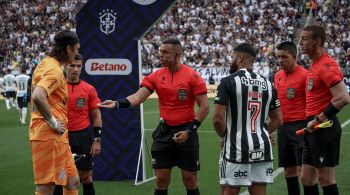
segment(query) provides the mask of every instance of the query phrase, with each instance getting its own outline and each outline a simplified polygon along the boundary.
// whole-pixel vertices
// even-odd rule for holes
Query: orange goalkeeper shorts
[[[73,177],[78,175],[73,156],[72,155],[69,144],[67,143],[56,142],[55,140],[41,141],[36,141],[31,141],[34,178],[35,184],[45,184],[54,183],[57,185],[61,185],[65,186],[67,182],[67,178]]]

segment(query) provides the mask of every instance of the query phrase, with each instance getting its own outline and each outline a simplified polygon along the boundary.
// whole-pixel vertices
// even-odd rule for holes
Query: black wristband
[[[102,131],[102,127],[95,127],[93,128],[94,134],[94,138],[100,138],[101,136]]]
[[[331,103],[330,102],[323,112],[325,116],[329,119],[333,116],[334,116],[340,111]]]
[[[194,118],[189,129],[187,129],[187,132],[190,133],[197,131],[197,130],[201,124],[202,123],[197,120],[195,119]]]
[[[127,108],[131,106],[131,105],[130,101],[126,98],[125,99],[121,99],[117,100],[118,103],[117,108]]]

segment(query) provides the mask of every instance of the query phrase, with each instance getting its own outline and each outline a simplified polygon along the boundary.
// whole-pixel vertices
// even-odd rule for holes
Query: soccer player
[[[279,63],[281,69],[275,74],[274,85],[278,93],[278,100],[279,98],[283,116],[283,125],[278,130],[278,146],[279,166],[284,168],[284,173],[287,185],[289,195],[300,195],[300,190],[298,178],[301,170],[303,145],[303,136],[297,136],[296,131],[305,127],[307,124],[305,112],[305,85],[307,70],[301,66],[297,64],[296,55],[297,57],[297,46],[292,42],[283,42],[277,46],[277,55]]]
[[[153,134],[152,155],[152,165],[155,170],[156,180],[156,184],[155,195],[166,195],[170,180],[172,167],[177,166],[181,169],[182,179],[184,184],[187,189],[187,195],[199,195],[197,180],[197,172],[200,168],[199,157],[199,146],[197,130],[201,123],[205,118],[209,111],[209,106],[207,94],[207,89],[204,81],[198,73],[181,62],[181,57],[183,53],[183,49],[180,42],[175,39],[168,39],[163,42],[160,47],[160,61],[164,67],[145,77],[141,84],[141,88],[135,93],[124,99],[120,99],[116,101],[106,100],[99,106],[107,108],[126,108],[132,106],[136,106],[144,102],[154,91],[158,92],[160,115],[164,122],[159,124]],[[198,110],[195,114],[194,107],[195,102],[199,106]]]
[[[67,125],[67,89],[65,80],[61,65],[65,66],[71,63],[78,52],[80,46],[78,37],[75,33],[68,30],[64,30],[56,34],[54,37],[55,44],[47,57],[44,58],[37,66],[33,74],[32,81],[31,114],[31,120],[29,130],[30,141],[32,150],[32,155],[34,178],[36,186],[35,195],[52,194],[56,185],[61,185],[65,186],[64,191],[64,195],[78,195],[79,178],[72,154],[68,142],[68,134],[66,129]]]
[[[0,75],[0,96],[1,94],[4,98],[5,96],[5,91],[4,80],[2,75]]]
[[[68,93],[68,125],[69,143],[73,154],[82,155],[86,155],[75,162],[83,187],[83,195],[94,195],[95,193],[92,176],[92,158],[100,154],[101,148],[101,143],[102,122],[101,113],[97,105],[100,101],[95,88],[91,85],[85,82],[79,78],[82,70],[83,59],[81,55],[77,54],[74,60],[71,64],[69,64],[65,67]],[[94,139],[93,140],[89,130],[90,122],[90,114],[93,120]],[[57,195],[62,194],[62,187],[57,185],[54,194]]]
[[[6,75],[4,76],[5,92],[5,101],[7,109],[8,110],[10,110],[12,104],[12,107],[16,107],[16,93],[15,80],[15,76],[11,74],[11,69],[6,69]]]
[[[343,76],[339,67],[336,61],[324,51],[323,47],[326,40],[326,33],[324,27],[317,25],[311,25],[304,28],[301,34],[300,46],[302,53],[307,54],[312,61],[310,68],[307,74],[306,83],[306,116],[310,121],[307,126],[307,131],[304,137],[305,141],[305,146],[303,152],[303,159],[301,179],[304,186],[304,194],[309,195],[318,194],[318,189],[316,183],[318,181],[322,188],[324,195],[339,195],[336,179],[335,167],[339,164],[340,140],[342,131],[340,123],[336,115],[346,104],[350,103],[350,98],[343,81]],[[326,120],[333,120],[333,126],[315,131],[312,127]]]
[[[248,186],[251,195],[266,195],[266,184],[273,183],[273,157],[272,148],[269,136],[276,128],[282,124],[282,114],[276,92],[270,81],[252,71],[253,65],[256,58],[256,50],[249,43],[241,43],[233,49],[232,59],[233,61],[230,68],[231,75],[222,79],[218,87],[218,91],[214,101],[215,107],[213,119],[215,129],[218,134],[224,143],[220,158],[219,173],[221,189],[221,194],[230,195],[236,195],[239,193],[241,186]],[[268,115],[271,121],[266,126],[266,122]]]
[[[27,107],[28,103],[28,93],[27,95],[28,89],[28,83],[30,78],[27,74],[26,76],[26,71],[25,67],[21,67],[21,74],[16,76],[15,80],[17,88],[17,101],[19,109],[20,120],[22,124],[26,124]]]

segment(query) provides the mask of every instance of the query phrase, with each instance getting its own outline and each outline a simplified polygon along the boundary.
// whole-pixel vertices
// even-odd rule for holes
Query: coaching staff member
[[[339,161],[340,140],[342,131],[341,126],[336,116],[340,109],[350,102],[350,98],[343,81],[343,76],[339,67],[336,61],[324,51],[323,47],[326,40],[326,33],[324,27],[317,25],[311,25],[304,28],[301,34],[300,46],[303,53],[308,55],[312,62],[306,78],[306,116],[310,121],[307,126],[309,132],[305,133],[305,145],[303,155],[302,175],[301,176],[304,187],[304,194],[318,194],[318,189],[316,183],[317,179],[321,186],[325,195],[335,195],[339,194],[336,182],[336,177],[335,168]],[[315,125],[328,119],[334,121],[333,126],[315,131],[312,129]]]
[[[292,42],[283,42],[277,46],[277,53],[279,64],[281,69],[275,75],[274,84],[277,91],[283,115],[283,124],[278,131],[278,146],[279,166],[284,168],[284,173],[287,184],[288,192],[289,195],[299,195],[300,193],[299,181],[298,176],[300,175],[302,160],[303,143],[304,141],[303,136],[297,136],[295,132],[300,129],[304,128],[307,124],[305,112],[305,85],[307,70],[301,66],[297,64],[296,55],[297,57],[297,46]]]
[[[171,170],[173,166],[178,166],[181,170],[183,182],[187,190],[187,195],[199,195],[199,191],[197,185],[197,175],[196,173],[199,169],[199,147],[197,129],[208,114],[209,108],[206,85],[204,81],[198,73],[181,62],[181,58],[183,51],[181,44],[177,39],[168,39],[161,44],[160,51],[160,61],[164,67],[145,77],[141,84],[141,88],[135,93],[126,98],[115,101],[108,100],[103,102],[100,106],[107,108],[124,108],[138,105],[145,101],[155,90],[158,94],[159,100],[160,117],[164,120],[165,124],[160,124],[153,133],[152,156],[152,165],[155,170],[156,180],[156,184],[155,195],[166,195],[168,187],[170,182]],[[193,108],[196,102],[199,108],[196,114]]]

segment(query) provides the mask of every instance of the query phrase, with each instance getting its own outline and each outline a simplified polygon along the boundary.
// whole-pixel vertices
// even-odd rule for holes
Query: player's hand
[[[304,129],[307,131],[311,133],[315,131],[317,129],[314,129],[315,126],[319,124],[319,120],[317,120],[316,118],[314,119],[309,122],[308,123],[306,128]]]
[[[188,131],[184,130],[185,131],[180,131],[174,134],[172,138],[175,142],[181,144],[179,143],[184,143],[189,138]]]
[[[55,129],[59,135],[60,135],[64,134],[65,130],[64,131],[65,126],[63,121],[57,120],[57,124],[58,122],[57,127],[58,125],[57,129]]]
[[[65,129],[64,131],[65,126],[64,123],[65,122],[55,119],[56,118],[52,116],[50,120],[48,120],[48,122],[51,128],[52,128],[56,131],[58,135],[60,135],[64,134]]]
[[[108,109],[116,107],[118,104],[118,102],[117,101],[107,100],[103,102],[102,102],[96,105],[99,107],[104,108],[110,108]]]
[[[94,157],[100,154],[101,152],[101,143],[98,141],[94,141],[92,145],[90,153],[92,156],[93,157]]]

